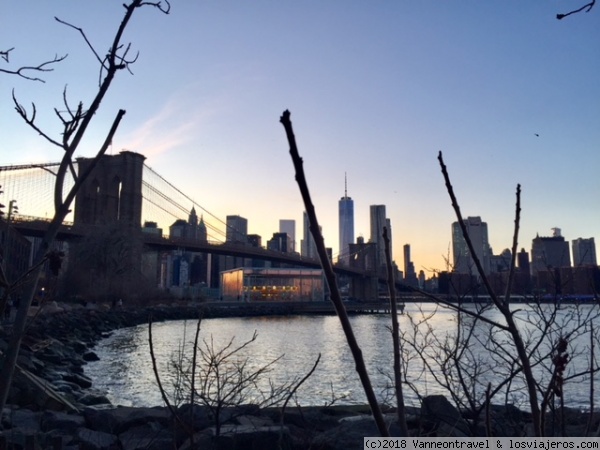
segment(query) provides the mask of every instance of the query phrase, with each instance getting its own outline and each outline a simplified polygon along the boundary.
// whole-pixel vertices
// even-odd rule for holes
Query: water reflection
[[[281,383],[294,377],[301,377],[310,370],[318,354],[322,354],[321,362],[313,375],[298,392],[298,401],[304,405],[318,405],[331,400],[332,395],[344,403],[367,403],[338,318],[334,316],[320,316],[298,317],[282,317],[205,319],[201,327],[201,340],[213,337],[216,347],[224,346],[234,337],[237,344],[248,341],[257,330],[258,336],[255,342],[244,350],[243,356],[247,356],[255,367],[282,356],[270,375],[275,383]],[[93,379],[95,387],[104,391],[114,404],[149,406],[163,404],[153,375],[148,343],[148,325],[133,328],[119,330],[99,344],[96,350],[102,360],[86,365],[86,373]],[[393,360],[390,321],[387,315],[351,316],[351,322],[370,374],[375,391],[381,399],[386,398],[386,387],[392,371]],[[171,358],[181,349],[191,355],[196,323],[191,320],[153,324],[154,347],[162,381],[168,393],[172,393],[175,376],[170,365]],[[456,313],[432,304],[410,305],[405,309],[408,314],[399,316],[401,330],[409,331],[409,315],[417,320],[430,317],[429,325],[438,340],[452,339],[457,330]],[[429,374],[423,372],[414,364],[408,374],[422,395],[446,393]],[[566,385],[566,402],[572,406],[589,404],[588,379]],[[570,343],[572,350],[581,353],[579,359],[572,362],[570,368],[580,370],[588,367],[587,354],[590,344],[583,337]],[[478,383],[485,384],[498,376],[500,370],[482,372]],[[566,309],[560,317],[566,329],[578,326]],[[487,354],[481,344],[475,341],[471,350],[476,358]],[[409,404],[418,404],[417,395],[405,388],[405,397]],[[490,331],[489,326],[481,322],[476,330],[484,338]],[[494,320],[501,320],[498,312],[490,312],[485,315]],[[540,333],[534,324],[529,323],[529,334]]]

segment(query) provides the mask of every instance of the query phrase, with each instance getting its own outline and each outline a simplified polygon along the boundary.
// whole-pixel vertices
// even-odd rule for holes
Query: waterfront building
[[[573,264],[575,267],[588,265],[593,266],[597,266],[596,251],[595,245],[594,238],[590,238],[586,239],[582,238],[579,238],[572,241]]]
[[[344,265],[348,267],[350,258],[350,252],[349,247],[354,241],[354,204],[352,198],[347,196],[347,180],[345,176],[345,186],[344,197],[341,198],[338,203],[339,217],[339,254],[338,261]]]
[[[288,237],[288,252],[292,253],[296,251],[296,247],[295,220],[287,219],[279,219],[279,233],[286,233]]]
[[[221,278],[222,300],[227,301],[257,302],[272,301],[325,301],[325,281],[322,269],[288,268],[239,268],[221,272]]]
[[[472,216],[464,220],[464,224],[474,249],[475,254],[482,266],[485,274],[490,274],[490,263],[491,249],[489,245],[487,223],[482,221],[480,216]],[[462,232],[459,222],[453,222],[452,227],[453,269],[453,272],[478,276],[477,269]]]

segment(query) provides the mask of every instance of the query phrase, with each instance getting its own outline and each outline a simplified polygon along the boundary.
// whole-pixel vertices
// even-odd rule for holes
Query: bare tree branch
[[[62,148],[63,146],[62,144],[52,138],[47,134],[40,129],[35,123],[36,115],[37,111],[36,108],[35,103],[32,102],[32,110],[31,115],[29,115],[26,108],[17,101],[14,90],[13,88],[12,95],[13,101],[15,105],[15,109],[25,122],[39,134],[52,144]]]
[[[560,20],[573,14],[575,14],[584,11],[589,13],[594,6],[596,2],[596,0],[591,0],[590,2],[584,5],[577,9],[572,10],[566,13],[560,14],[560,13],[556,15],[556,19]]]
[[[290,149],[290,153],[295,170],[297,181],[309,220],[310,230],[316,244],[318,254],[330,291],[330,297],[339,319],[355,363],[355,369],[358,374],[379,432],[384,437],[389,436],[389,431],[376,397],[371,383],[361,349],[356,339],[346,310],[341,298],[331,263],[327,254],[313,203],[311,198],[303,168],[303,161],[299,154],[290,117],[290,113],[287,109],[279,119],[284,128]]]
[[[0,58],[1,56],[3,60],[4,59],[5,62],[9,62],[9,54],[13,49],[14,51],[14,47],[11,48],[7,50],[1,51],[0,52]]]
[[[4,73],[12,75],[16,75],[22,78],[33,81],[37,81],[45,83],[45,80],[36,76],[28,74],[31,72],[51,72],[55,69],[51,66],[64,60],[68,55],[66,54],[62,56],[55,55],[53,59],[49,60],[37,65],[31,66],[23,66],[13,70],[4,68],[0,68],[0,73]],[[9,63],[9,54],[15,47],[0,52],[0,56],[5,62]]]

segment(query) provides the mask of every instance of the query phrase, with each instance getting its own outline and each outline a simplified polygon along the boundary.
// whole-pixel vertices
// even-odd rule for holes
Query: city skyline
[[[113,141],[112,155],[125,148],[145,155],[148,163],[216,216],[238,215],[249,219],[248,232],[269,239],[283,217],[301,223],[304,210],[279,116],[288,108],[326,245],[339,253],[338,207],[344,172],[352,181],[356,238],[370,236],[369,205],[384,204],[393,227],[395,260],[401,265],[403,245],[409,243],[416,270],[442,269],[452,243],[449,226],[455,219],[436,158],[442,150],[464,216],[483,216],[490,227],[489,243],[496,255],[512,244],[516,184],[522,184],[520,246],[529,249],[533,238],[559,226],[568,240],[600,236],[600,213],[594,193],[599,192],[600,88],[596,82],[600,58],[592,44],[600,39],[598,10],[556,21],[556,13],[565,11],[561,2],[521,3],[490,2],[471,5],[410,1],[347,5],[339,1],[296,4],[172,2],[171,15],[154,14],[149,7],[135,15],[127,37],[140,55],[130,74],[120,72],[77,156],[94,155],[118,108],[128,111]],[[61,151],[38,136],[18,118],[11,101],[12,90],[23,105],[36,103],[40,127],[59,138],[60,128],[52,108],[62,108],[64,87],[72,104],[83,101],[85,107],[97,85],[97,60],[77,32],[54,21],[55,16],[84,29],[95,49],[106,49],[123,15],[123,6],[101,1],[8,3],[3,10],[0,40],[7,49],[14,47],[7,68],[33,64],[68,53],[68,58],[43,75],[46,83],[33,82],[2,74],[0,91],[3,138],[0,147],[3,165],[56,160]]]

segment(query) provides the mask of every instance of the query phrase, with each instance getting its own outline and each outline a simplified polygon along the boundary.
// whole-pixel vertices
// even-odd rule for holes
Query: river
[[[256,340],[240,352],[254,368],[280,357],[267,377],[276,384],[304,375],[310,370],[320,353],[322,358],[314,373],[297,392],[296,401],[303,405],[321,405],[331,403],[357,404],[367,402],[337,316],[277,316],[271,317],[227,318],[204,319],[201,325],[200,339],[209,343],[213,340],[215,348],[221,348],[234,339],[233,346],[240,345],[257,333]],[[105,393],[113,404],[132,406],[154,406],[163,404],[153,371],[148,344],[148,324],[116,331],[98,344],[95,350],[101,360],[87,364],[85,372],[93,381],[95,388]],[[407,304],[405,314],[399,316],[401,329],[408,333],[412,330],[410,317],[417,321],[429,316],[430,328],[411,340],[426,344],[423,349],[434,373],[423,370],[422,357],[409,361],[408,377],[420,395],[449,394],[434,378],[442,373],[441,365],[435,366],[445,355],[437,350],[452,341],[456,328],[456,313],[430,304]],[[388,385],[393,369],[393,358],[389,316],[381,314],[351,316],[351,323],[357,340],[362,350],[375,392],[381,400],[393,403]],[[182,349],[185,354],[190,355],[196,326],[195,321],[173,321],[153,324],[152,328],[154,348],[162,382],[168,394],[172,394],[175,377],[171,362]],[[473,360],[482,361],[477,377],[480,394],[487,382],[498,383],[502,372],[498,363],[490,360],[480,342],[473,342],[467,351]],[[584,333],[576,339],[570,337],[568,373],[583,371],[589,366],[589,334]],[[589,306],[576,309],[565,305],[558,314],[559,330],[566,332],[572,329],[585,330],[581,317],[597,313],[597,308]],[[589,409],[589,376],[565,383],[565,404]],[[534,334],[538,331],[540,323],[527,306],[519,305],[522,330]],[[526,408],[523,395],[516,380],[507,401]],[[404,390],[407,404],[418,405],[418,396],[406,386]],[[478,322],[476,335],[487,336],[490,328]],[[492,320],[501,320],[498,312],[486,313]],[[506,399],[498,394],[493,403],[503,403]],[[262,387],[267,386],[268,378],[263,376]],[[436,338],[438,344],[433,344],[431,338]],[[494,335],[498,340],[506,337]]]

